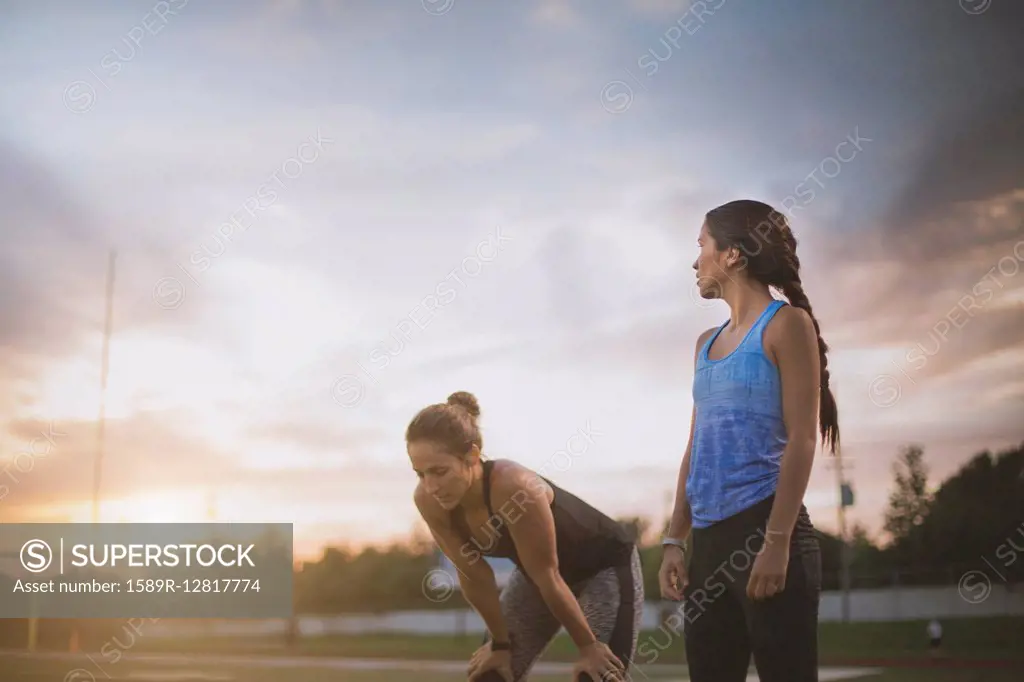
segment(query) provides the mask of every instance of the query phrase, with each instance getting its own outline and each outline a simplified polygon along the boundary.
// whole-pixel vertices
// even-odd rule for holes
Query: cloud
[[[967,114],[937,128],[919,154],[916,169],[894,202],[883,222],[890,242],[884,246],[926,261],[937,261],[985,246],[1001,247],[1024,231],[1024,191],[1024,88],[1010,96],[988,101]],[[1004,197],[1008,205],[1001,208],[1002,216],[994,214],[997,207],[986,202]]]
[[[597,294],[602,276],[601,270],[611,265],[607,261],[601,262],[595,258],[595,241],[601,237],[587,236],[582,229],[567,226],[554,229],[548,236],[538,255],[541,261],[541,266],[548,279],[548,299],[555,324],[576,328],[582,331],[598,321],[600,301]]]
[[[67,351],[80,341],[85,323],[96,319],[95,315],[87,313],[82,304],[91,292],[99,292],[97,310],[102,310],[104,234],[81,200],[40,160],[34,158],[6,139],[0,137],[0,203],[4,208],[4,228],[5,248],[0,251],[0,314],[5,320],[0,335],[0,348],[6,353],[31,349],[33,353],[42,355]],[[83,262],[88,254],[96,256],[93,269]]]
[[[334,461],[358,461],[358,452],[369,444],[380,440],[385,435],[381,430],[362,427],[344,427],[336,424],[320,421],[304,423],[296,419],[262,424],[253,428],[249,436],[256,439],[289,444],[305,451],[329,453]]]
[[[531,14],[531,18],[540,25],[555,28],[570,28],[578,26],[583,20],[574,7],[571,0],[538,0]]]
[[[938,376],[955,371],[976,360],[1019,344],[1024,334],[1024,309],[1015,303],[1024,287],[1024,160],[1024,94],[1023,90],[1011,97],[984,102],[977,109],[938,126],[916,158],[914,171],[873,228],[833,236],[824,246],[818,274],[823,290],[843,294],[842,310],[848,324],[856,324],[861,342],[904,345],[920,373],[914,376]],[[828,307],[838,310],[834,293]]]
[[[276,62],[296,66],[327,57],[336,39],[343,38],[349,44],[375,39],[382,41],[392,39],[396,32],[410,23],[402,20],[421,10],[416,6],[390,6],[359,0],[268,0],[263,3],[228,3],[216,8],[203,7],[202,26],[199,30],[201,44],[223,55],[245,59],[270,57]],[[237,11],[225,12],[223,8],[228,6]],[[316,30],[326,27],[330,30]]]
[[[686,419],[696,337],[729,314],[692,296],[694,243],[704,210],[743,195],[780,202],[855,129],[874,140],[796,216],[805,284],[834,352],[847,445],[885,450],[909,436],[966,443],[940,456],[965,457],[972,444],[1012,435],[1022,380],[1014,361],[1024,275],[991,275],[992,298],[983,303],[973,287],[1009,256],[1021,227],[1021,89],[1021,45],[1011,31],[1020,3],[997,2],[982,16],[912,0],[876,13],[788,3],[742,11],[727,1],[695,31],[688,0],[634,0],[616,9],[546,0],[515,8],[458,1],[444,16],[431,16],[417,3],[288,0],[257,5],[193,3],[110,84],[87,116],[73,116],[60,105],[61,88],[142,19],[131,12],[62,30],[19,9],[17,29],[0,28],[27,62],[0,100],[11,134],[0,146],[0,191],[11,231],[1,265],[0,408],[15,419],[4,453],[17,452],[38,425],[19,418],[49,408],[51,384],[68,384],[82,409],[98,371],[107,248],[119,247],[113,374],[132,379],[112,388],[104,494],[124,496],[149,488],[177,491],[212,486],[258,509],[328,524],[330,514],[368,519],[415,484],[401,456],[401,429],[417,408],[456,389],[478,390],[495,422],[493,442],[532,458],[540,434],[562,443],[564,422],[609,412],[604,423],[621,425],[579,487],[596,501],[637,462],[614,459],[641,451],[645,462],[675,462]],[[336,141],[213,264],[179,310],[163,310],[152,301],[153,284],[200,248],[213,246],[215,231],[318,128]],[[358,407],[345,411],[331,400],[331,381],[393,338],[412,312],[500,224],[516,241],[406,345]],[[83,419],[6,499],[0,514],[64,499],[88,501],[95,427]],[[914,348],[931,352],[924,367],[909,365],[900,403],[885,411],[870,403],[868,382]],[[612,117],[599,105],[600,87],[625,69],[644,79],[628,112]],[[636,473],[654,486],[674,479],[668,466]],[[664,59],[650,75],[635,64],[653,49]],[[35,38],[47,32],[70,36],[73,48]],[[865,464],[863,484],[885,478]],[[967,293],[981,306],[955,312]],[[628,492],[638,509],[652,503]]]
[[[168,415],[139,414],[125,420],[107,420],[101,491],[104,498],[116,498],[131,495],[143,490],[156,491],[186,485],[203,485],[211,481],[229,480],[238,473],[230,461],[195,437],[189,435]],[[11,489],[2,504],[6,516],[11,506],[30,507],[55,503],[70,504],[91,501],[94,463],[97,445],[97,428],[95,422],[42,420],[15,420],[9,425],[8,440],[3,465],[6,476],[4,483]],[[33,437],[54,433],[46,455],[27,458],[17,453],[31,450]],[[42,452],[44,444],[41,440],[34,452]]]
[[[694,0],[629,0],[629,5],[633,10],[643,14],[649,15],[661,18],[668,16],[680,15],[687,10],[694,4]]]
[[[0,139],[0,199],[5,211],[5,248],[0,251],[0,313],[6,321],[0,334],[0,372],[5,380],[0,387],[0,396],[13,392],[31,396],[29,383],[58,360],[67,359],[94,348],[97,373],[100,360],[99,342],[104,325],[106,276],[110,249],[120,245],[123,223],[96,209],[98,197],[64,181],[66,175],[57,172],[51,160],[6,139]],[[204,311],[202,300],[173,316],[153,303],[152,291],[168,239],[159,235],[147,235],[118,254],[114,298],[114,327],[121,336],[141,327],[158,330],[195,321]]]
[[[330,425],[283,421],[252,430],[250,436],[276,443],[283,443],[306,451],[322,449],[346,453],[345,457],[309,466],[263,468],[246,466],[244,454],[241,459],[182,429],[182,415],[168,412],[157,414],[141,414],[107,422],[100,497],[104,500],[132,499],[140,493],[158,499],[165,493],[215,490],[219,497],[248,499],[235,513],[249,514],[298,502],[294,491],[302,490],[301,500],[310,505],[328,505],[341,494],[369,502],[399,479],[409,480],[404,460],[382,465],[353,454],[353,449],[380,438],[380,433],[371,429],[332,430]],[[5,456],[0,459],[0,485],[6,486],[6,494],[0,502],[0,517],[13,520],[51,508],[90,504],[96,448],[96,425],[92,422],[54,422],[42,420],[19,420],[12,423],[6,436]]]

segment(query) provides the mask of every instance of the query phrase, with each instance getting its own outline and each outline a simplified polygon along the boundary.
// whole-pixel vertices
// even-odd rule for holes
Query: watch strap
[[[668,536],[663,536],[661,542],[662,546],[674,546],[679,548],[685,554],[687,551],[686,543],[682,540]]]

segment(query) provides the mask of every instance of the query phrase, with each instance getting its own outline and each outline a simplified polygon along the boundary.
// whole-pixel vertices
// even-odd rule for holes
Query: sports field
[[[465,661],[480,644],[480,635],[416,635],[376,633],[372,634],[312,636],[301,638],[288,650],[280,637],[192,637],[188,638],[122,637],[132,642],[132,653],[199,653],[223,655],[247,655],[324,656],[337,658]],[[929,661],[925,621],[903,621],[899,622],[821,623],[819,627],[819,658],[823,665],[836,666],[860,665],[865,661],[884,659],[908,663]],[[991,617],[944,620],[944,653],[951,658],[977,660],[1015,660],[1024,664],[1024,617]],[[685,649],[681,636],[666,629],[642,631],[634,662],[644,670],[666,664],[685,665]],[[563,632],[553,641],[541,660],[545,662],[574,662],[577,653],[571,641]]]
[[[71,654],[64,651],[0,652],[0,682],[102,682],[106,680],[218,681],[259,682],[397,682],[414,678],[416,682],[450,682],[465,679],[466,660],[479,643],[479,636],[423,636],[399,634],[339,635],[301,638],[288,648],[280,637],[207,637],[167,638],[147,636],[144,631],[138,636],[122,633],[116,654],[100,655],[97,645],[86,649],[94,653]],[[953,619],[945,624],[944,659],[934,662],[928,654],[923,622],[821,624],[819,632],[820,681],[861,680],[872,682],[1007,682],[1024,680],[1024,619],[1012,617]],[[632,675],[632,682],[683,682],[688,679],[684,647],[679,637],[668,640],[664,631],[643,631]],[[564,633],[555,639],[536,666],[530,679],[536,682],[567,682],[576,651]],[[643,651],[657,651],[657,657],[644,656]],[[758,680],[752,668],[748,680]]]
[[[448,682],[464,678],[464,664],[460,662],[403,661],[379,659],[336,659],[325,657],[222,656],[200,655],[127,655],[113,665],[84,655],[37,655],[0,653],[0,679],[6,682],[100,682],[104,680],[244,682],[397,682],[414,679],[418,682]],[[903,668],[886,669],[826,667],[821,670],[820,682],[836,680],[864,680],[868,682],[1020,682],[1023,669],[975,669]],[[634,682],[682,682],[688,679],[685,667],[659,666],[634,675]],[[567,682],[569,668],[563,664],[543,664],[530,679],[539,682]],[[752,668],[747,680],[758,680]]]

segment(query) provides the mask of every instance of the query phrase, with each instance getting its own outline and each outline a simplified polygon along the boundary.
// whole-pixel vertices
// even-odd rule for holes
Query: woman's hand
[[[684,553],[681,549],[673,545],[665,545],[663,549],[663,557],[661,567],[659,571],[659,581],[660,591],[663,598],[675,601],[683,600],[683,592],[688,584],[688,579]]]
[[[789,543],[788,538],[773,538],[770,530],[754,562],[747,588],[747,596],[753,600],[760,600],[771,597],[783,591],[785,587],[789,557]]]
[[[471,658],[468,670],[468,681],[472,682],[477,679],[484,673],[491,670],[497,671],[508,682],[513,682],[511,667],[511,656],[509,650],[492,651],[489,641],[475,651]]]
[[[578,682],[581,674],[586,672],[590,677],[592,682],[623,682],[625,678],[625,668],[623,664],[611,651],[607,645],[598,641],[596,641],[580,650],[581,656],[579,660],[574,666],[572,674],[572,682]]]

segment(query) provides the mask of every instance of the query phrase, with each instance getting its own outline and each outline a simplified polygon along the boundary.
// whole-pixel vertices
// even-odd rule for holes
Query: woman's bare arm
[[[678,476],[674,507],[667,535],[672,538],[679,540],[686,540],[692,528],[692,517],[686,494],[686,482],[689,472],[696,417],[696,409],[694,405],[691,413],[690,428],[687,443]],[[711,328],[702,333],[697,340],[694,357],[695,372],[699,354],[704,344],[715,332],[718,328]]]
[[[772,341],[771,346],[781,379],[783,416],[787,437],[787,444],[782,454],[779,478],[774,503],[768,520],[766,534],[769,540],[788,543],[807,489],[816,449],[819,401],[820,397],[820,361],[817,334],[810,316],[802,309],[787,305],[778,312],[779,323],[774,331],[770,328]]]
[[[548,486],[542,482],[537,474],[527,469],[513,465],[493,478],[492,507],[501,518],[502,527],[509,530],[526,573],[537,587],[545,603],[579,649],[583,650],[597,641],[576,598],[560,575],[557,554],[555,525],[548,497]]]
[[[414,496],[417,507],[439,547],[452,562],[458,571],[459,582],[463,596],[480,615],[495,641],[509,642],[508,630],[500,606],[499,592],[492,568],[472,546],[468,540],[463,538],[451,527],[449,513],[418,485]]]

